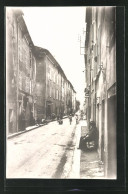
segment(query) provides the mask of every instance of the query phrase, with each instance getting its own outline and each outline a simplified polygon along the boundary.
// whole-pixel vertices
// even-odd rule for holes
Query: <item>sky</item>
[[[68,79],[72,84],[74,88],[77,93],[77,98],[83,105],[84,98],[85,78],[85,74],[83,73],[85,65],[84,64],[84,55],[80,55],[80,43],[78,40],[78,36],[83,34],[83,30],[85,27],[85,11],[86,11],[85,7],[22,7],[24,15],[24,19],[31,37],[34,44],[35,45],[49,50],[63,69]]]

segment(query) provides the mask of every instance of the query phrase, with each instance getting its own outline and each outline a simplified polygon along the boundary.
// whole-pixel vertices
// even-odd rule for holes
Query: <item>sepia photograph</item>
[[[98,6],[36,7],[13,7],[5,6],[5,31],[6,61],[5,65],[6,69],[6,179],[108,179],[117,180],[117,103],[116,52],[116,6]]]

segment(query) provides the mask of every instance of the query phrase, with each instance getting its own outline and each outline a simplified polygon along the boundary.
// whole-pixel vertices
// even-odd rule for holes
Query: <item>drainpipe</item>
[[[18,132],[19,125],[18,124],[18,117],[19,111],[18,110],[19,106],[18,101],[18,96],[19,90],[18,92],[19,88],[19,83],[18,85],[19,81],[19,59],[18,61],[19,57],[18,54],[19,56],[18,47],[18,29],[19,25],[18,24],[19,22],[17,17],[17,86],[16,91],[17,89],[16,94],[16,110],[17,110],[16,114],[17,112],[16,117],[16,122],[17,120],[16,127],[16,131]]]
[[[108,87],[106,86],[108,86],[107,79],[107,72],[108,66],[107,68],[108,64],[109,60],[108,62],[109,52],[109,45],[106,45],[106,68],[105,72],[106,70],[105,74],[106,72],[105,77],[106,75],[105,80],[105,84],[106,88],[105,95],[105,108],[106,114],[105,112],[106,116],[106,120],[105,133],[106,140],[105,143],[105,163],[104,166],[105,164],[104,168],[105,174],[106,179],[108,175],[108,95],[107,91]]]

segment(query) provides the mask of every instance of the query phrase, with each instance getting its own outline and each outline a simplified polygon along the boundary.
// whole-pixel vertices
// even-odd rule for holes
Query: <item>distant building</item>
[[[75,98],[72,99],[72,94],[74,95],[75,92],[72,85],[71,84],[67,79],[61,67],[56,60],[48,50],[40,47],[35,47],[36,58],[37,62],[37,76],[36,80],[37,98],[37,106],[38,106],[37,110],[37,114],[39,118],[51,118],[54,113],[56,116],[61,115],[65,115],[72,111],[72,101],[73,99],[74,110],[75,108]]]
[[[76,92],[73,87],[72,92],[72,112],[75,113],[76,111]]]
[[[104,162],[105,170],[105,176],[108,178],[116,178],[117,174],[117,170],[116,165],[117,167],[116,144],[116,49],[115,30],[116,22],[115,15],[116,7],[88,7],[86,10],[86,27],[85,50],[85,77],[86,81],[85,94],[85,107],[87,115],[87,124],[90,120],[94,120],[99,131],[99,155],[100,159]]]

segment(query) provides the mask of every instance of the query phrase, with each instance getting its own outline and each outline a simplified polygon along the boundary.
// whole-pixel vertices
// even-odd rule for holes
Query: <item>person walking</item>
[[[26,123],[25,115],[25,111],[24,108],[21,114],[21,131],[24,131],[26,126],[25,127]]]
[[[79,122],[77,113],[75,116],[76,122],[77,125]]]
[[[70,113],[69,117],[69,121],[71,126],[72,120],[72,115]]]

